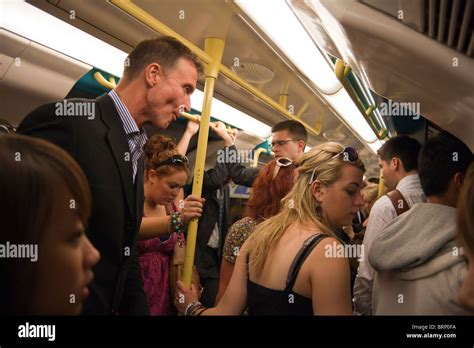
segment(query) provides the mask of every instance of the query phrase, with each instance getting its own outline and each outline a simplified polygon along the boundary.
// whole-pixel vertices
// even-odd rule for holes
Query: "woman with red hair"
[[[244,218],[235,222],[230,228],[225,240],[220,276],[219,290],[216,299],[216,305],[223,295],[232,276],[234,265],[240,249],[244,243],[260,222],[277,214],[281,208],[281,201],[290,191],[293,186],[296,170],[296,165],[288,158],[282,157],[268,163],[259,174],[252,187],[252,191],[245,211]]]

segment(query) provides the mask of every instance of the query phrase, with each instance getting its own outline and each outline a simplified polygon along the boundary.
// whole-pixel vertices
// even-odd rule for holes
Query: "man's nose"
[[[183,112],[189,112],[191,109],[191,105],[190,107],[191,102],[190,99],[190,95],[186,94],[184,97],[180,106],[183,110],[180,111]]]

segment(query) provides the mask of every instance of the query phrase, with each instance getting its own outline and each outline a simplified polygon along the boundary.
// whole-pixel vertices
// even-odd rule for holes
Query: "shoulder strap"
[[[308,256],[311,252],[322,239],[328,237],[328,235],[321,233],[312,236],[307,239],[304,243],[302,247],[296,256],[289,270],[288,276],[287,278],[285,291],[291,291],[295,283],[298,274],[301,267]]]
[[[407,202],[399,190],[395,189],[396,190],[391,191],[386,194],[388,196],[392,203],[396,211],[397,215],[397,216],[409,210],[410,208]]]

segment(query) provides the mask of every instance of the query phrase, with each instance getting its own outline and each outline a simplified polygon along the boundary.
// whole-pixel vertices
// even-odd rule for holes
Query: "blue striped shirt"
[[[143,147],[148,139],[144,129],[142,128],[139,129],[135,121],[132,117],[128,109],[114,90],[111,90],[108,94],[112,99],[120,117],[123,127],[127,136],[127,139],[130,150],[132,163],[133,175],[133,183],[135,183],[136,173],[137,173],[138,161],[143,154],[144,154]]]

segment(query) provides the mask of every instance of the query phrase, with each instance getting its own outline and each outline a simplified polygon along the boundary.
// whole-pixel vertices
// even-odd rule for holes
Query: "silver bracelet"
[[[187,316],[191,316],[192,311],[198,306],[202,306],[202,304],[198,301],[196,300],[187,305],[186,310],[185,308],[184,315]]]

